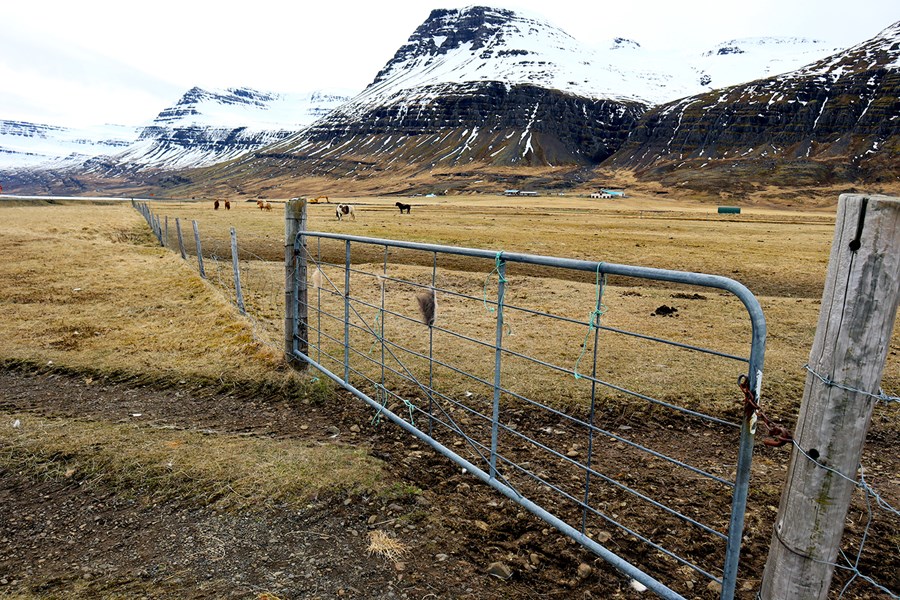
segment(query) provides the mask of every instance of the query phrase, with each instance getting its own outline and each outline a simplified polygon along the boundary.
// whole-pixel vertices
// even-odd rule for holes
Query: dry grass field
[[[213,210],[211,202],[151,201],[153,213],[169,219],[169,249],[158,247],[139,214],[126,203],[0,204],[0,248],[8,259],[0,264],[0,358],[7,373],[33,372],[78,379],[78,396],[47,403],[0,395],[0,480],[67,483],[73,480],[120,495],[230,510],[301,510],[319,498],[372,497],[422,513],[422,488],[459,484],[451,472],[444,482],[389,465],[403,438],[367,439],[365,432],[331,441],[329,411],[340,411],[329,385],[286,368],[282,358],[284,202],[275,201],[272,212],[260,211],[254,202],[232,202],[231,211]],[[392,197],[332,198],[309,206],[309,230],[555,256],[725,275],[744,284],[757,296],[767,319],[768,337],[762,400],[770,417],[791,426],[795,421],[806,375],[803,368],[813,339],[834,223],[833,212],[751,208],[738,215],[718,215],[713,205],[645,197],[601,201],[570,197],[511,198],[478,196],[408,197],[413,213],[401,216]],[[746,356],[749,331],[740,303],[719,293],[611,278],[604,294],[603,324]],[[739,408],[735,367],[687,362],[674,353],[621,342],[600,355],[606,369],[668,399],[727,418]],[[435,568],[453,582],[474,578],[469,591],[442,590],[452,596],[525,598],[545,593],[600,597],[639,597],[613,575],[564,578],[564,562],[589,560],[569,548],[548,564],[541,578],[525,553],[521,578],[501,590],[484,571],[415,562],[416,570]],[[786,463],[786,451],[757,448],[748,514],[748,538],[739,586],[747,599],[758,581]],[[519,305],[583,320],[592,310],[596,285],[592,275],[557,277],[544,271],[510,269],[509,297]],[[146,388],[165,392],[178,419],[147,427],[135,416],[72,413],[92,387]],[[900,502],[897,462],[898,408],[877,406],[864,459],[870,481],[893,507]],[[120,585],[57,580],[36,570],[17,575],[0,573],[13,597],[128,597],[149,592],[161,579]],[[570,367],[580,358],[584,327],[562,324],[549,336],[544,322],[511,313],[509,324],[517,349]],[[897,590],[897,518],[880,513],[863,559],[876,581]],[[583,385],[573,379],[544,381],[527,366],[511,364],[506,375],[565,410],[584,402]],[[451,285],[476,298],[487,292],[488,265],[464,261],[442,262],[440,285]],[[468,332],[490,326],[491,314],[442,298],[438,319]],[[229,231],[237,231],[248,317],[240,316],[232,301]],[[390,277],[427,283],[432,270],[421,259],[398,252],[392,259]],[[188,254],[195,253],[190,221],[199,223],[208,280],[197,277],[195,256],[180,260],[174,219],[180,219]],[[900,391],[900,327],[896,325],[882,384],[888,394]],[[188,398],[199,409],[207,398],[229,408],[229,423],[202,420],[178,404]],[[266,426],[272,435],[243,435],[256,426],[240,427],[241,406],[248,406],[247,422],[284,404]],[[857,494],[846,545],[851,553],[862,531],[866,505]],[[221,585],[204,594],[194,587],[191,597],[216,597],[225,590],[242,589],[246,597],[262,597],[261,587]],[[403,568],[377,576],[393,585],[421,581]],[[317,597],[317,593],[282,580],[281,598]],[[842,598],[881,598],[871,586],[856,582]],[[622,404],[620,419],[639,421],[653,415],[634,404]],[[354,203],[358,219],[337,221],[333,211],[336,202]],[[279,433],[275,423],[309,417],[309,427]],[[0,553],[0,568],[22,568],[15,551]],[[156,597],[177,597],[179,584],[166,578]],[[648,317],[661,304],[678,308],[676,318]],[[413,348],[418,338],[395,323],[395,335]],[[457,358],[477,373],[477,358],[462,350]],[[413,522],[417,532],[443,527],[427,519]],[[128,405],[126,396],[110,396],[107,406]],[[358,569],[345,585],[362,586]],[[460,511],[450,507],[443,515],[450,523]],[[326,580],[339,587],[339,574],[329,571]],[[474,544],[490,548],[498,534]],[[705,588],[691,592],[697,597],[715,597]],[[439,458],[433,461],[435,473],[447,467]],[[365,268],[380,271],[378,256]],[[466,531],[451,532],[465,543]],[[14,534],[0,531],[6,545]]]

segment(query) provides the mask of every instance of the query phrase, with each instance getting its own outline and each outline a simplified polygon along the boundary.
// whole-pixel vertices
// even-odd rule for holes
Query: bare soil
[[[448,598],[626,598],[642,596],[629,588],[627,578],[494,491],[459,472],[445,459],[419,445],[406,433],[386,422],[362,435],[350,432],[352,425],[368,425],[373,414],[346,396],[326,405],[297,407],[283,401],[250,400],[236,396],[100,382],[87,384],[83,377],[54,373],[30,373],[0,370],[0,409],[90,420],[140,420],[149,424],[283,438],[301,437],[327,443],[367,443],[374,455],[384,460],[392,474],[423,492],[396,498],[339,497],[321,498],[300,511],[284,508],[236,512],[155,500],[138,489],[126,497],[83,480],[46,481],[11,472],[0,472],[0,597],[255,598]],[[375,528],[391,530],[408,550],[393,559],[369,551],[369,532]],[[506,580],[487,572],[495,561],[509,566],[512,576]]]
[[[302,406],[280,399],[207,392],[187,383],[179,388],[85,380],[81,375],[0,368],[0,409],[84,420],[139,421],[148,426],[187,428],[208,432],[291,438],[367,446],[371,454],[383,460],[392,477],[422,491],[390,497],[347,496],[320,498],[300,510],[283,507],[232,511],[156,499],[141,488],[124,495],[87,480],[49,481],[14,472],[0,472],[0,598],[253,598],[257,599],[336,598],[633,598],[653,596],[633,590],[627,577],[485,485],[460,472],[451,463],[388,422],[372,428],[372,411],[355,399],[339,394],[333,401]],[[755,465],[763,484],[754,486],[747,522],[738,597],[752,599],[764,561],[787,453],[764,448]],[[392,557],[370,551],[370,532],[377,529],[391,532],[406,550]],[[871,556],[890,557],[891,531],[872,530]],[[853,585],[843,598],[885,598],[869,586]],[[696,450],[694,439],[674,437],[671,444],[674,456]],[[883,456],[897,440],[876,436],[874,454]],[[716,589],[698,585],[688,597],[717,598]],[[898,561],[880,567],[880,580],[889,583]],[[656,473],[659,485],[666,485],[664,473]],[[847,576],[837,573],[837,591]]]

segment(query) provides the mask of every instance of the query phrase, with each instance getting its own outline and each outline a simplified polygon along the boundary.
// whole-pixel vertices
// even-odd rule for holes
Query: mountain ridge
[[[443,169],[565,168],[579,172],[577,182],[591,178],[583,173],[603,167],[633,170],[642,176],[671,185],[691,185],[704,162],[730,161],[753,145],[743,164],[756,160],[759,168],[740,172],[765,179],[767,161],[806,159],[803,181],[839,181],[871,176],[878,161],[869,155],[864,169],[820,170],[823,159],[842,156],[840,143],[829,142],[829,152],[819,152],[822,142],[811,137],[810,156],[800,157],[794,141],[767,155],[759,140],[789,138],[814,107],[771,110],[770,120],[751,114],[765,112],[755,97],[794,94],[821,102],[817,93],[828,76],[803,70],[833,63],[850,72],[849,57],[818,39],[761,37],[725,41],[686,60],[679,54],[652,71],[643,66],[649,56],[637,41],[616,37],[603,49],[588,48],[543,20],[502,9],[471,7],[434,10],[377,74],[368,88],[352,97],[332,96],[301,126],[279,114],[254,130],[250,114],[264,114],[277,95],[239,88],[210,92],[195,87],[143,129],[137,141],[122,152],[90,159],[66,176],[141,182],[148,185],[176,182],[174,189],[272,189],[265,181],[290,173],[293,185],[307,177],[334,184],[376,179],[387,172],[401,170],[427,182],[429,173]],[[878,143],[891,145],[896,125],[873,95],[870,110],[887,123],[865,125],[886,128]],[[885,61],[883,80],[892,91],[896,67]],[[890,163],[896,157],[881,146],[869,152]],[[824,127],[836,113],[830,108],[819,116]],[[729,186],[723,173],[706,183]],[[844,116],[833,121],[834,129],[849,125]],[[717,114],[719,120],[702,120],[703,113]],[[796,81],[804,81],[808,89],[791,88]],[[888,32],[884,39],[896,41],[898,34]],[[893,57],[889,46],[879,52]],[[844,140],[843,147],[860,145]]]

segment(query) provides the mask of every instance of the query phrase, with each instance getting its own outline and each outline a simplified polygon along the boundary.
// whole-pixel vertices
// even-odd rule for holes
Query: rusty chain
[[[766,426],[768,438],[763,440],[763,444],[770,447],[780,447],[794,442],[791,431],[787,428],[775,423],[765,415],[760,406],[750,385],[749,378],[743,374],[738,377],[738,384],[744,394],[744,400],[745,418],[751,419],[751,428],[755,430],[755,423],[758,418]]]

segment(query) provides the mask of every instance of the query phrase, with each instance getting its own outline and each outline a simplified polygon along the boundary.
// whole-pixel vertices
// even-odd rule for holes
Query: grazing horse
[[[354,209],[352,205],[346,204],[338,204],[336,208],[336,216],[339,221],[345,216],[349,215],[352,220],[356,220]]]
[[[402,214],[406,211],[406,214],[410,214],[411,206],[410,204],[405,204],[398,201],[394,204],[400,209],[400,214]]]
[[[215,200],[214,205],[214,210],[218,210],[220,205],[219,200]]]
[[[260,210],[264,210],[271,211],[272,207],[270,202],[269,201],[257,200],[257,205]]]
[[[224,206],[226,210],[230,210],[230,201],[227,200],[224,202]]]

